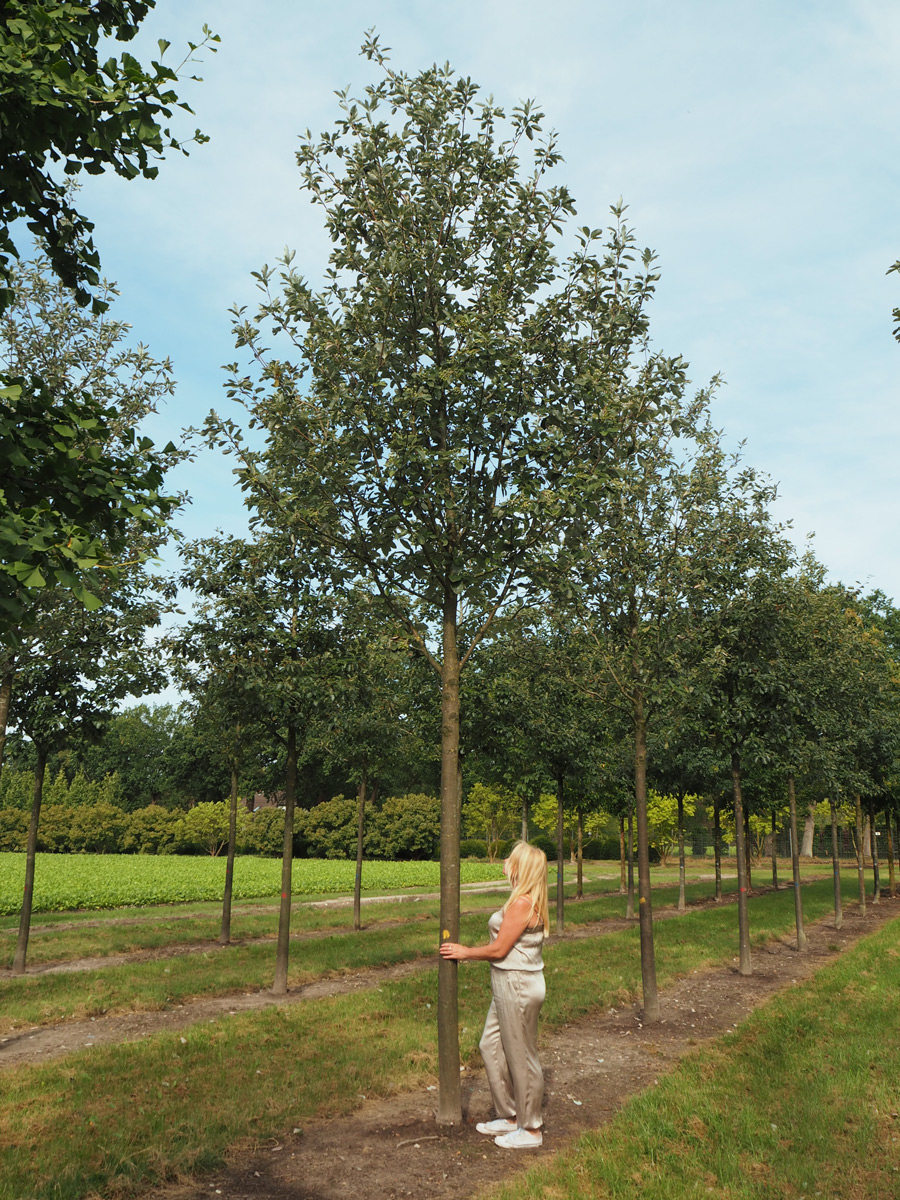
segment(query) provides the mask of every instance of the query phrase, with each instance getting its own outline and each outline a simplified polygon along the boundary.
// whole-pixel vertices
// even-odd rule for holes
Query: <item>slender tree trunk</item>
[[[722,842],[721,819],[721,798],[717,791],[714,798],[714,851],[715,873],[715,902],[721,902],[722,898]]]
[[[808,947],[808,938],[804,931],[800,873],[796,797],[794,773],[790,772],[788,777],[789,818],[790,824],[790,840],[795,908],[795,918],[797,934],[797,945],[798,951],[805,951]]]
[[[816,804],[810,803],[805,820],[803,838],[800,853],[801,857],[813,858],[815,829],[815,812]]]
[[[873,871],[873,904],[880,903],[881,895],[880,872],[879,851],[877,837],[874,802],[870,802],[868,806],[869,814],[869,825],[871,832],[871,856]]]
[[[842,914],[841,881],[839,849],[837,807],[833,798],[830,802],[831,823],[832,857],[834,892],[834,929],[841,930],[843,921]]]
[[[354,884],[354,899],[353,903],[354,921],[353,928],[358,932],[361,928],[361,889],[366,800],[367,784],[366,775],[364,771],[358,787],[357,800],[357,833],[356,864]]]
[[[776,827],[777,823],[775,809],[773,808],[771,814],[771,840],[772,838],[771,851],[772,883],[775,890],[779,889],[777,858],[777,831]]]
[[[579,812],[577,818],[577,882],[576,899],[580,900],[583,899],[583,814]]]
[[[460,910],[460,809],[461,805],[460,714],[460,672],[457,639],[457,596],[449,591],[445,597],[443,616],[443,653],[441,691],[441,757],[440,920],[441,940],[457,942],[459,938]],[[440,958],[438,966],[438,1012],[439,1101],[437,1119],[440,1124],[460,1124],[462,1120],[458,1018],[458,965],[456,961]]]
[[[678,912],[686,912],[685,885],[686,872],[685,863],[684,832],[684,808],[683,797],[680,793],[677,797],[678,843],[679,865],[679,893],[677,907]]]
[[[563,793],[564,783],[562,773],[557,778],[557,877],[556,900],[556,934],[561,935],[564,931],[564,798]]]
[[[0,772],[2,769],[12,690],[16,661],[15,656],[8,652],[0,660]]]
[[[521,837],[522,842],[527,842],[529,834],[529,815],[530,804],[527,797],[523,797],[522,802]]]
[[[33,899],[37,837],[47,756],[46,747],[36,745],[37,757],[34,780],[33,802],[26,847],[26,871],[17,942],[12,970],[13,975],[25,974]]]
[[[627,887],[626,920],[635,920],[635,881],[634,860],[633,797],[629,798],[628,825],[627,868]]]
[[[748,878],[743,800],[742,796],[740,758],[737,751],[732,751],[732,775],[738,884],[739,956],[739,974],[747,976],[752,974],[752,968],[750,948],[748,900]]]
[[[281,895],[277,941],[275,974],[272,991],[276,995],[286,995],[287,988],[292,891],[293,836],[297,781],[297,735],[296,726],[292,718],[288,725],[284,798],[285,802],[285,819],[282,864]]]
[[[634,706],[635,741],[635,802],[637,825],[638,857],[638,880],[642,986],[643,994],[643,1019],[645,1024],[655,1024],[661,1019],[656,979],[649,854],[649,839],[647,809],[647,768],[646,723],[643,694],[638,686],[635,693]]]
[[[751,851],[752,841],[749,819],[749,810],[744,806],[744,841],[746,868],[746,882],[748,896],[752,891],[752,855]]]
[[[885,827],[887,843],[889,876],[889,896],[893,899],[896,895],[896,883],[894,842],[892,832],[891,814],[889,810],[885,810]]]
[[[238,775],[236,765],[232,764],[229,813],[229,831],[226,862],[226,871],[220,935],[219,944],[226,945],[230,942],[234,864],[235,854],[238,796]]]
[[[863,852],[864,858],[871,858],[872,852],[872,834],[871,825],[868,813],[864,813],[863,828]]]
[[[866,908],[865,865],[863,847],[863,822],[861,796],[857,794],[855,800],[856,849],[857,855],[857,869],[859,896],[859,905],[861,914],[865,914]]]
[[[625,839],[625,817],[623,813],[619,818],[620,861],[620,894],[626,894],[628,889],[627,880],[627,869]]]

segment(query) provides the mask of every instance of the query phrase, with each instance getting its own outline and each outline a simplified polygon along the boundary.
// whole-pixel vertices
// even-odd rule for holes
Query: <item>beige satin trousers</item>
[[[537,1051],[537,1030],[538,1016],[545,997],[544,971],[505,970],[492,967],[490,972],[493,996],[479,1047],[484,1061],[495,1113],[498,1118],[516,1119],[518,1127],[534,1130],[542,1126],[543,1075]]]

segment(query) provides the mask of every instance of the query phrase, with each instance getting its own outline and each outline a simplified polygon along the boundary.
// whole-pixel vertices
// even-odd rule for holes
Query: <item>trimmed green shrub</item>
[[[484,859],[488,858],[487,849],[487,845],[485,841],[477,838],[468,838],[462,840],[460,844],[460,854],[461,858]]]

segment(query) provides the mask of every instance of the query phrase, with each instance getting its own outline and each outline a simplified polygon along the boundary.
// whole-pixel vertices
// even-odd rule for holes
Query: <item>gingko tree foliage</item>
[[[301,532],[344,575],[364,580],[436,671],[441,694],[442,937],[458,937],[460,791],[460,675],[499,612],[531,592],[568,527],[593,514],[652,399],[617,388],[645,328],[644,304],[657,281],[651,253],[636,254],[632,234],[617,221],[604,245],[602,231],[583,226],[562,255],[555,244],[576,207],[567,189],[550,181],[561,157],[554,137],[542,133],[543,114],[529,101],[507,113],[446,65],[411,76],[395,70],[375,37],[362,48],[382,74],[359,98],[341,94],[341,115],[331,133],[304,139],[298,157],[303,188],[321,212],[333,244],[323,286],[316,289],[296,272],[291,256],[257,274],[264,299],[256,314],[236,310],[236,340],[254,359],[250,375],[232,365],[229,392],[264,439],[245,440],[239,419],[210,418],[208,441],[239,454],[238,475],[251,503],[272,525]],[[439,968],[440,1121],[461,1120],[455,964],[445,961]],[[267,349],[272,332],[282,349]]]

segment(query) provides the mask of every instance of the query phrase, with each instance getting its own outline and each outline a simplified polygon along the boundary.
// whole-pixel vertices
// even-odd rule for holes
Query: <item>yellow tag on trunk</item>
[[[442,940],[447,940],[450,938],[450,934],[448,930],[447,931],[446,929],[442,931]]]

